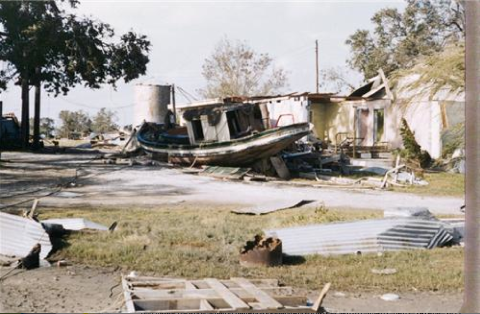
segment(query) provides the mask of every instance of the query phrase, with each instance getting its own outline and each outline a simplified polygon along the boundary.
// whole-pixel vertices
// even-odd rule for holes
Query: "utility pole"
[[[33,147],[35,149],[39,149],[40,147],[40,113],[41,91],[41,86],[40,79],[39,77],[41,72],[39,67],[36,68],[36,73],[37,79],[35,83],[35,89],[34,110],[34,116],[33,137],[34,138]]]
[[[175,90],[175,86],[173,83],[171,87],[172,101],[173,112],[175,124],[177,124],[177,118],[176,107]]]
[[[318,40],[315,40],[315,46],[316,64],[316,90],[315,88],[317,95],[319,92],[319,67],[318,50]]]
[[[480,132],[480,126],[477,121],[480,121],[480,93],[478,89],[480,85],[480,25],[478,22],[480,19],[480,1],[464,1],[466,16],[466,56],[465,60],[466,64],[465,68],[466,72],[466,115],[465,128],[466,140],[465,144],[466,156],[466,178],[465,185],[466,189],[465,226],[464,284],[464,298],[461,313],[480,313],[480,194],[480,138],[478,135]]]

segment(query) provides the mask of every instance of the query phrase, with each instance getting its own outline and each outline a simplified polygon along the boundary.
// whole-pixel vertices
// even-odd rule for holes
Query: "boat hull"
[[[158,158],[167,160],[172,163],[182,164],[209,165],[232,166],[242,166],[249,165],[259,160],[273,156],[283,150],[296,141],[305,136],[310,132],[308,123],[299,123],[268,130],[242,138],[224,142],[210,143],[204,143],[197,145],[173,145],[151,142],[144,140],[139,132],[138,141],[142,148],[149,152],[153,153]]]

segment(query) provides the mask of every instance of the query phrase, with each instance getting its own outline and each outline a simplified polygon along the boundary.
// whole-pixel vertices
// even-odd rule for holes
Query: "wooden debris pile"
[[[171,279],[154,277],[122,276],[122,282],[127,313],[151,312],[164,313],[172,312],[181,313],[232,313],[236,312],[249,313],[319,313],[323,299],[328,291],[330,284],[326,285],[315,302],[309,302],[305,296],[295,295],[292,287],[280,287],[277,280],[267,279],[250,280],[243,278],[232,278],[228,280],[221,280],[210,278],[199,280]]]

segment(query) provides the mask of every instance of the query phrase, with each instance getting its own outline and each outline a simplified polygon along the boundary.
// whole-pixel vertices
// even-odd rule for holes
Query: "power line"
[[[179,91],[181,93],[188,99],[193,98],[193,100],[198,101],[198,99],[193,95],[181,87],[177,85],[176,86],[176,87]],[[192,102],[191,99],[190,102]]]
[[[75,102],[77,101],[72,101],[64,97],[59,96],[61,97],[59,98],[66,102],[77,106],[91,109],[100,110],[101,108],[96,107],[84,104],[85,103]],[[112,101],[112,103],[115,107],[111,109],[122,109],[132,107],[135,105],[133,104],[131,104],[122,106],[118,106],[118,108]]]

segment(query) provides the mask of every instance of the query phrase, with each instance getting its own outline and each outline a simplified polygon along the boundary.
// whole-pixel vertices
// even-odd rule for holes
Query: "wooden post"
[[[21,81],[22,97],[22,109],[21,130],[21,134],[22,148],[25,149],[28,147],[29,141],[29,115],[30,117],[29,110],[29,92],[28,77],[28,73],[26,70],[22,77]]]
[[[315,88],[317,95],[319,92],[319,68],[318,51],[318,40],[315,41],[315,46],[316,64],[316,90]]]
[[[462,313],[480,313],[480,194],[480,138],[478,135],[480,132],[480,127],[478,123],[480,120],[480,93],[478,89],[480,85],[480,25],[478,21],[480,20],[480,1],[464,1],[466,16],[466,119],[465,127],[466,139],[465,145],[466,153],[466,192],[465,225],[464,286],[464,302],[461,309]]]
[[[175,124],[178,124],[177,118],[176,107],[175,90],[175,86],[176,85],[172,84],[171,89],[172,99],[172,103],[174,118]]]
[[[35,149],[39,149],[40,135],[40,115],[41,93],[41,85],[39,75],[40,77],[40,68],[36,68],[36,73],[37,79],[35,83],[35,88],[34,109],[34,117],[33,138],[33,148]]]
[[[354,122],[353,139],[353,153],[352,158],[355,159],[356,157],[356,137],[357,131],[358,113],[358,109],[354,107]]]

